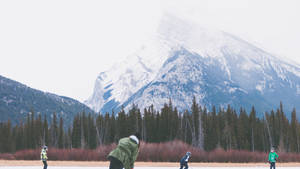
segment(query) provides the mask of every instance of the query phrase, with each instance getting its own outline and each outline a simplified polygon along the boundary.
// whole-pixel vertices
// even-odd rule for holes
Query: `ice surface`
[[[48,166],[48,169],[97,169],[108,169],[108,167],[91,167],[73,166]],[[0,169],[40,169],[43,167],[41,166],[0,166]],[[135,169],[172,169],[177,169],[180,167],[135,167]],[[229,167],[189,167],[189,169],[229,169]],[[260,166],[254,167],[230,167],[230,169],[237,169],[242,168],[251,169],[264,168],[268,169],[270,167],[267,165],[264,167]],[[299,167],[297,167],[275,167],[278,169],[295,169]]]

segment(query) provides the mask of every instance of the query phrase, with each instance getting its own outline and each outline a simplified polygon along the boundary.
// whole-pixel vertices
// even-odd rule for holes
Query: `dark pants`
[[[275,162],[271,162],[270,165],[270,169],[273,169],[271,168],[275,169]]]
[[[186,167],[183,169],[187,169],[188,169],[188,163],[186,162],[184,163],[180,163],[180,169],[182,169],[184,168],[182,167]]]
[[[110,160],[110,164],[109,169],[123,169],[123,165],[122,162],[117,159],[113,157],[109,157],[108,159]]]
[[[44,167],[43,169],[47,169],[47,165],[48,167],[47,162],[48,161],[43,161]]]

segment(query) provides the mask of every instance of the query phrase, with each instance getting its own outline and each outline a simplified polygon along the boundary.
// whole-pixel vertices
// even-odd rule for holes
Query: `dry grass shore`
[[[95,167],[107,167],[109,166],[109,162],[105,161],[48,161],[48,165],[51,166],[76,166]],[[189,163],[189,166],[196,167],[267,167],[270,165],[266,163]],[[0,166],[40,166],[42,165],[41,161],[32,161],[12,160],[0,160]],[[179,163],[158,162],[136,162],[135,165],[137,167],[178,167]],[[300,163],[278,163],[277,166],[282,167],[300,167]]]

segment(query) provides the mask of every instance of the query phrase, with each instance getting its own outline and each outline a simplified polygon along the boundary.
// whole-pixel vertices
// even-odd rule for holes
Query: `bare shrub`
[[[15,156],[13,154],[7,153],[2,153],[4,154],[0,154],[0,159],[3,160],[15,160]]]
[[[210,152],[206,152],[181,141],[176,140],[168,142],[160,143],[149,143],[141,142],[139,152],[138,161],[161,162],[179,162],[180,160],[185,154],[188,150],[192,153],[191,162],[229,162],[233,163],[262,162],[267,162],[268,158],[268,153],[262,152],[252,152],[244,150],[226,150],[218,148]],[[109,145],[104,145],[100,146],[93,150],[85,149],[63,149],[49,148],[48,155],[49,160],[56,161],[54,160],[73,161],[106,161],[109,153],[112,150],[118,145],[114,144],[111,144]],[[11,160],[40,160],[40,148],[35,150],[25,150],[19,151],[14,154],[0,154],[0,159]],[[300,154],[293,153],[279,152],[279,158],[278,162],[300,162]]]
[[[285,153],[279,153],[278,163],[279,162],[299,162],[300,160],[300,154],[293,153],[289,153],[283,152]]]
[[[40,150],[20,150],[22,151],[17,151],[14,156],[15,156],[15,159],[18,160],[36,160],[40,159]]]

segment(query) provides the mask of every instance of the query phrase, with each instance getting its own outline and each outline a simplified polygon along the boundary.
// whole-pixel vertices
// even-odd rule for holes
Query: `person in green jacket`
[[[109,153],[108,158],[110,160],[110,164],[109,169],[133,169],[134,167],[134,163],[137,158],[139,150],[140,139],[140,135],[141,134],[137,133],[136,134],[120,139],[118,144],[116,148]]]
[[[44,165],[44,168],[42,169],[47,169],[47,165],[48,167],[47,162],[47,158],[48,160],[47,153],[48,149],[47,146],[43,146],[42,150],[41,151],[41,159]]]
[[[275,164],[279,156],[276,154],[275,149],[273,146],[271,149],[271,153],[270,151],[268,160],[270,164],[270,169],[273,169],[271,168],[275,169]]]

